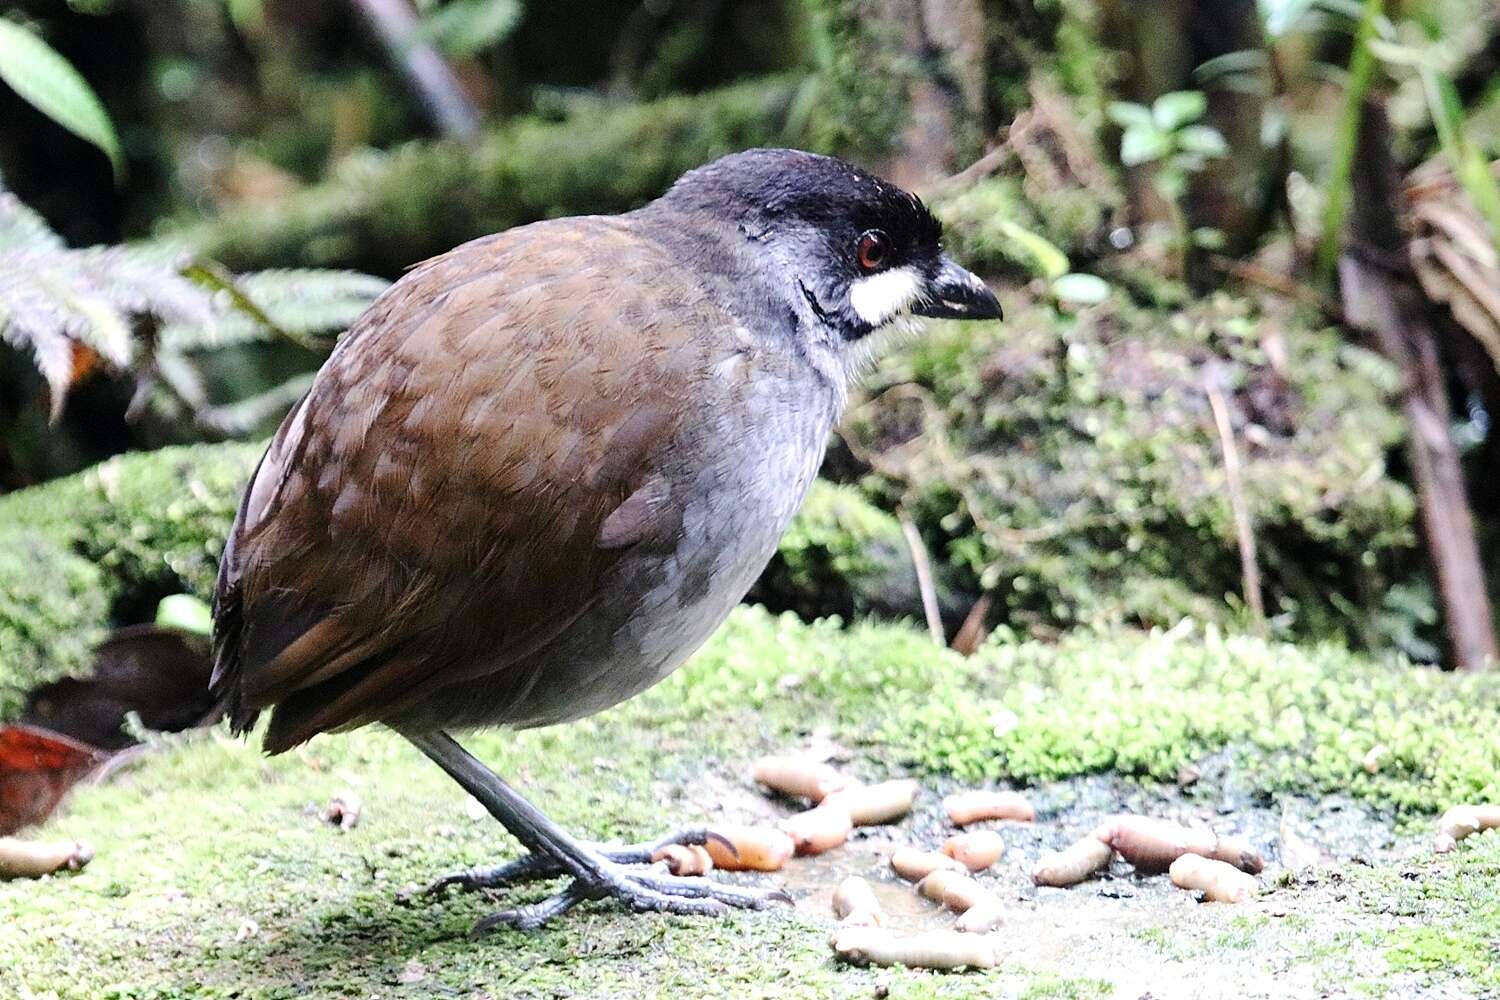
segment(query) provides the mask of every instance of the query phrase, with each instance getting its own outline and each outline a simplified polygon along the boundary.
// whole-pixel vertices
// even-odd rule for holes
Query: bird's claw
[[[731,908],[762,909],[774,903],[793,904],[791,896],[781,889],[760,890],[723,883],[704,877],[674,876],[662,864],[651,864],[652,855],[669,844],[698,845],[713,841],[736,853],[732,842],[705,827],[686,827],[654,841],[628,845],[579,845],[586,871],[575,875],[563,891],[533,904],[499,911],[480,920],[472,930],[476,936],[502,926],[525,930],[535,929],[586,900],[616,898],[633,911],[684,914],[717,914]],[[580,871],[547,854],[533,853],[495,867],[455,872],[432,881],[421,893],[431,898],[453,887],[466,891],[503,888]]]
[[[426,896],[440,895],[453,886],[463,891],[503,888],[563,875],[566,869],[558,860],[544,855],[529,854],[512,861],[488,868],[476,868],[448,874],[429,883],[420,893]],[[628,845],[589,844],[585,846],[603,859],[621,864],[647,864],[659,849],[672,844],[701,845],[711,840],[724,845],[732,854],[738,856],[735,847],[727,838],[705,827],[699,826],[679,829],[657,840]]]
[[[537,903],[495,912],[478,921],[470,934],[477,936],[503,926],[521,930],[534,930],[586,900],[616,898],[633,912],[662,912],[680,915],[717,915],[732,908],[759,910],[776,903],[792,904],[792,898],[782,889],[760,890],[726,884],[701,876],[683,877],[661,873],[655,869],[633,870],[611,860],[590,876],[576,878],[562,891]]]

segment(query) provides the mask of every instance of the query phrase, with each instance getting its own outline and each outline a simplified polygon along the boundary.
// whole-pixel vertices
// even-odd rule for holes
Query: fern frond
[[[143,328],[158,332],[151,346],[158,367],[173,369],[186,353],[281,336],[309,346],[314,335],[337,334],[350,324],[386,286],[382,280],[354,272],[270,271],[237,279],[206,263],[187,264],[175,249],[155,244],[68,249],[39,215],[0,188],[0,338],[31,354],[49,389],[55,419],[71,384],[97,357],[118,370],[131,366]],[[256,407],[249,406],[244,417],[230,412],[224,421],[235,426],[256,418]],[[261,402],[266,408],[285,398],[289,389]]]
[[[267,391],[231,404],[208,408],[200,413],[200,421],[216,432],[233,437],[248,434],[264,423],[291,408],[311,386],[316,373],[307,373],[290,378]]]
[[[383,279],[352,271],[292,269],[266,271],[245,275],[239,283],[245,294],[259,305],[275,323],[284,329],[299,333],[314,334],[345,330],[388,285]]]
[[[48,225],[42,217],[13,194],[0,188],[0,253],[29,249],[62,250],[65,243]]]
[[[171,324],[160,333],[164,349],[179,352],[193,352],[267,340],[278,333],[297,339],[340,333],[354,321],[387,286],[384,280],[357,272],[299,269],[266,271],[245,275],[234,282],[234,289],[247,300],[251,308],[232,308],[219,314],[213,323]]]

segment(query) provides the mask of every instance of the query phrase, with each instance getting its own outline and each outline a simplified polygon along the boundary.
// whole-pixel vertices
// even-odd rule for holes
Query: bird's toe
[[[727,884],[702,876],[687,877],[673,876],[655,867],[642,870],[607,860],[591,875],[573,879],[564,890],[538,903],[497,911],[478,922],[473,931],[477,936],[502,926],[522,930],[534,930],[586,900],[616,899],[630,911],[638,913],[659,912],[681,915],[720,915],[732,908],[759,910],[776,903],[792,903],[791,897],[779,889],[758,889]]]

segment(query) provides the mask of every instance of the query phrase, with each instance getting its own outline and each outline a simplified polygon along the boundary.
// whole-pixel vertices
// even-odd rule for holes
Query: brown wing
[[[498,670],[550,642],[591,605],[602,569],[669,517],[642,517],[666,501],[660,480],[650,470],[692,406],[694,374],[710,370],[715,332],[729,322],[661,252],[609,219],[574,219],[532,226],[467,244],[412,271],[375,303],[330,358],[307,397],[279,429],[244,499],[225,553],[216,600],[218,650],[214,683],[241,729],[263,708],[275,706],[266,749],[281,751],[317,733],[379,721],[444,685]]]

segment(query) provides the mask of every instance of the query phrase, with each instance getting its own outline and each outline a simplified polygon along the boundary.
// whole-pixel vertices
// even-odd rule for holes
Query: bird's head
[[[854,357],[869,354],[866,338],[878,331],[906,326],[916,318],[1001,319],[1001,305],[981,279],[953,261],[943,250],[941,224],[916,196],[837,158],[784,149],[755,149],[725,157],[684,175],[662,200],[663,205],[734,222],[751,260],[769,272],[782,297],[801,318],[803,327],[828,340],[830,348]]]

